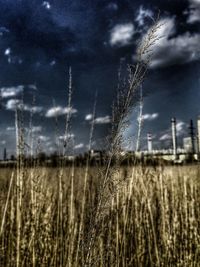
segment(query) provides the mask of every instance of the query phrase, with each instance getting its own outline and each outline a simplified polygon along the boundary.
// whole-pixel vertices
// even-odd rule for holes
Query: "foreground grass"
[[[95,244],[91,247],[89,266],[105,266],[122,267],[135,266],[139,267],[148,266],[180,266],[184,267],[191,266],[200,266],[200,169],[197,165],[189,167],[170,167],[146,168],[140,167],[121,169],[119,175],[126,178],[124,182],[113,195],[112,201],[102,212],[102,217],[97,226]],[[21,266],[69,266],[74,267],[85,266],[85,258],[88,254],[86,250],[88,241],[91,237],[90,229],[93,222],[93,216],[96,206],[100,180],[98,168],[89,168],[86,184],[84,184],[85,169],[71,167],[63,170],[39,168],[23,170],[21,184],[17,184],[16,178],[17,174],[12,170],[1,170],[0,183],[0,266],[10,267]],[[108,193],[112,195],[112,187]]]

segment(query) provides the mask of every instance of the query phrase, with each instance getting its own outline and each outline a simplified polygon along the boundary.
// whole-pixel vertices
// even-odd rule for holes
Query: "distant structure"
[[[155,147],[153,144],[153,137],[152,133],[148,133],[146,137],[147,145],[147,149],[139,151],[137,150],[121,151],[122,160],[127,164],[131,164],[135,162],[143,162],[149,164],[154,164],[158,162],[169,162],[174,164],[178,164],[200,162],[200,115],[197,120],[197,126],[196,130],[192,119],[188,124],[188,133],[184,135],[182,145],[179,139],[177,138],[181,136],[177,134],[177,128],[176,119],[174,116],[171,120],[171,135],[167,130],[167,139],[169,139],[171,146],[166,149],[158,148],[155,140]],[[103,150],[95,150],[93,149],[88,151],[83,154],[78,155],[66,156],[65,159],[66,164],[77,164],[77,166],[82,166],[88,162],[94,166],[98,164],[102,165],[106,163],[110,156],[109,151]],[[59,159],[60,159],[59,155],[56,153],[46,157],[46,156],[42,154],[38,154],[33,160],[37,162],[40,161],[40,165],[45,163],[49,166],[58,166]],[[0,160],[0,166],[15,166],[17,161],[13,155],[8,160],[6,147],[3,151],[3,160]],[[27,159],[27,164],[29,164],[29,161]],[[117,159],[116,157],[113,162]],[[184,133],[182,131],[181,135]],[[30,164],[32,164],[31,160]]]
[[[191,137],[186,137],[184,138],[183,139],[183,148],[185,152],[186,153],[193,154],[197,153],[198,150],[197,139],[195,136],[193,140],[192,141]]]
[[[148,151],[150,153],[152,153],[153,149],[152,140],[152,136],[149,132],[147,135],[147,139]]]
[[[194,133],[195,129],[193,124],[193,120],[190,120],[190,124],[189,128],[190,132],[189,131],[191,142],[191,153],[194,154],[195,154],[195,131]]]
[[[173,150],[174,160],[177,160],[178,159],[177,148],[177,137],[176,122],[176,118],[172,118],[171,120],[172,136]]]
[[[141,154],[145,160],[145,158],[149,159],[149,155],[152,159],[161,159],[167,161],[169,161],[175,163],[179,163],[195,161],[200,161],[200,117],[199,115],[197,122],[197,133],[196,133],[193,121],[191,119],[188,127],[189,131],[188,132],[188,136],[183,137],[183,144],[180,148],[180,143],[178,147],[177,125],[176,123],[176,119],[174,116],[171,120],[171,135],[172,147],[168,149],[153,149],[152,144],[152,135],[148,133],[147,136],[147,150],[141,151],[135,155],[139,158],[141,157]]]

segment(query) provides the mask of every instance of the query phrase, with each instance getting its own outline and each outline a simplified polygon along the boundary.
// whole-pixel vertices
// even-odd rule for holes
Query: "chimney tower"
[[[172,134],[173,150],[174,160],[176,160],[178,158],[177,153],[177,138],[176,123],[176,118],[172,118],[171,120]]]
[[[190,124],[189,128],[190,132],[191,144],[191,150],[192,154],[195,154],[195,135],[194,131],[195,129],[193,124],[193,120],[190,120]]]
[[[152,142],[152,136],[149,132],[147,135],[147,139],[148,151],[150,153],[152,153],[152,149],[153,151],[152,147],[153,149]]]

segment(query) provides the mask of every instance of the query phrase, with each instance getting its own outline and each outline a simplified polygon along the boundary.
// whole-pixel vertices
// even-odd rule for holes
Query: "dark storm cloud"
[[[188,15],[188,23],[192,23],[191,24],[195,23],[200,22],[200,1],[198,0],[189,0],[190,4],[189,9],[189,11],[185,13]]]
[[[159,39],[156,43],[153,48],[154,51],[151,63],[152,68],[164,67],[172,65],[178,65],[188,63],[194,61],[198,61],[200,58],[200,50],[199,46],[200,40],[200,33],[191,33],[187,32],[183,34],[177,34],[177,22],[174,17],[170,18],[169,17],[160,20],[160,28],[156,34]]]
[[[40,56],[43,52],[48,57],[54,57],[62,54],[64,50],[69,51],[72,49],[76,41],[77,41],[75,35],[69,27],[59,27],[56,23],[52,18],[51,11],[45,10],[42,6],[42,4],[38,4],[38,1],[12,1],[10,2],[5,2],[1,4],[2,8],[0,10],[0,24],[4,26],[9,31],[3,39],[3,44],[11,48],[13,52],[19,55],[24,59],[29,60],[35,60],[34,56],[35,57]]]
[[[139,7],[135,8],[137,4],[129,1],[118,1],[114,2],[102,1],[87,1],[87,3],[80,1],[54,1],[48,2],[52,5],[50,9],[44,9],[43,1],[10,1],[6,2],[1,1],[0,22],[10,32],[3,40],[3,45],[9,47],[14,55],[15,54],[24,60],[31,61],[35,61],[38,56],[43,63],[52,62],[56,59],[61,60],[68,59],[83,62],[91,62],[92,58],[99,61],[99,55],[106,53],[106,47],[104,43],[112,41],[111,36],[113,30],[117,27],[129,25],[130,33],[133,32],[134,24],[141,23],[142,19],[137,21],[139,9],[146,4],[145,12],[151,12],[151,17],[153,14],[151,8],[143,1],[138,1]],[[115,58],[121,55],[121,50],[115,50]],[[124,54],[130,53],[132,48],[124,50]],[[175,5],[170,2],[168,8]],[[130,34],[130,39],[134,36]]]

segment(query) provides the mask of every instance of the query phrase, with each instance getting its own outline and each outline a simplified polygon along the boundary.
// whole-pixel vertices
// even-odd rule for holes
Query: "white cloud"
[[[8,29],[5,27],[1,26],[0,29],[0,36],[3,36],[5,32],[6,33],[9,33],[10,32],[9,29]]]
[[[56,107],[50,108],[46,113],[46,117],[51,118],[51,117],[55,117],[65,115],[70,113],[71,115],[77,113],[77,110],[72,108],[64,108],[60,106],[58,106]]]
[[[106,116],[104,117],[97,117],[94,121],[95,124],[107,124],[111,122],[110,116]]]
[[[6,105],[6,109],[9,110],[15,111],[17,107],[18,108],[28,112],[39,113],[43,110],[43,108],[38,106],[33,106],[33,107],[27,104],[23,104],[21,100],[17,99],[11,99],[7,101]]]
[[[177,137],[179,137],[183,135],[185,133],[186,129],[186,123],[182,121],[177,121],[176,126]],[[161,141],[169,140],[172,139],[172,135],[171,131],[172,133],[171,126],[168,130],[164,131],[160,138],[158,139]]]
[[[62,140],[72,139],[76,136],[72,133],[70,134],[58,136],[60,137],[57,139],[64,141]]]
[[[4,53],[4,55],[9,56],[11,53],[11,49],[9,48],[7,48]]]
[[[37,87],[34,85],[31,84],[26,86],[25,85],[21,85],[8,87],[4,87],[0,88],[0,94],[2,98],[8,98],[17,96],[21,93],[22,93],[25,87],[26,87],[32,90],[37,90]]]
[[[75,144],[74,149],[80,149],[84,147],[84,144],[82,143],[76,145]]]
[[[34,114],[42,112],[43,108],[39,106],[32,106],[25,104],[23,106],[24,111],[32,112]]]
[[[15,127],[7,127],[6,130],[9,131],[15,131]]]
[[[157,52],[155,52],[154,58],[153,58],[151,66],[155,68],[161,66],[161,67],[178,64],[183,64],[198,60],[200,59],[200,51],[199,47],[200,39],[200,34],[190,35],[192,34],[187,33],[186,34],[170,40],[166,42],[164,46],[158,48]]]
[[[143,120],[151,121],[157,119],[159,115],[158,113],[155,113],[151,114],[145,114],[142,116]]]
[[[6,105],[6,109],[9,110],[15,111],[17,109],[15,108],[20,108],[21,104],[21,101],[17,99],[11,99],[7,101]]]
[[[22,64],[23,62],[23,61],[19,56],[13,55],[11,48],[7,48],[4,52],[4,54],[7,58],[9,64],[13,63],[14,64]]]
[[[163,141],[168,140],[172,138],[170,134],[168,133],[166,133],[162,135],[159,139],[161,141]]]
[[[41,134],[38,138],[40,141],[45,142],[49,141],[50,139],[50,137],[42,135]]]
[[[174,18],[167,18],[160,21],[161,26],[162,25],[156,34],[160,39],[154,44],[153,49],[153,54],[152,59],[150,63],[150,67],[153,68],[164,67],[173,65],[184,64],[195,61],[200,59],[200,50],[199,46],[200,40],[200,34],[193,34],[187,33],[180,35],[176,37],[172,37],[176,31],[176,27]],[[145,34],[144,40],[146,36]]]
[[[33,106],[35,107],[31,107],[32,112],[35,113],[39,113],[44,109],[42,107],[38,106]]]
[[[189,0],[190,6],[190,8],[188,14],[188,18],[187,22],[192,24],[198,22],[200,22],[200,0]]]
[[[20,85],[19,86],[13,87],[4,87],[0,89],[0,93],[2,98],[5,98],[14,97],[18,95],[23,91],[24,87],[25,86]]]
[[[107,124],[111,122],[111,120],[110,116],[106,115],[108,116],[100,117],[98,117],[94,119],[94,124]],[[93,119],[93,115],[92,114],[88,114],[85,116],[85,120],[90,121]]]
[[[33,126],[32,128],[32,132],[35,133],[41,132],[42,130],[42,126]]]
[[[127,23],[125,24],[119,24],[114,27],[111,31],[110,41],[110,45],[113,46],[117,45],[118,46],[124,46],[129,44],[135,32],[135,29],[133,24],[131,23]]]
[[[158,45],[163,45],[161,44],[165,43],[166,39],[172,36],[176,31],[175,19],[172,16],[171,18],[167,18],[161,19],[158,23],[160,26],[157,31],[156,33],[159,38],[161,38],[155,43]]]
[[[115,10],[114,11],[118,10],[118,6],[117,3],[113,2],[112,2],[108,4],[107,8],[111,10]]]
[[[46,8],[47,9],[51,9],[51,6],[49,2],[47,1],[43,1],[42,6]]]
[[[8,58],[8,63],[11,64],[22,64],[23,62],[23,60],[18,56],[13,56],[9,55]]]
[[[151,18],[152,20],[153,16],[153,12],[152,11],[148,9],[144,9],[143,6],[140,6],[139,10],[137,14],[137,16],[135,20],[139,25],[140,26],[144,26],[145,20],[147,18]]]
[[[37,90],[37,89],[36,85],[32,84],[31,84],[27,86],[29,87],[28,88],[33,90]]]
[[[85,120],[90,121],[88,120],[92,120],[93,116],[92,114],[88,114],[85,116]]]
[[[54,66],[56,63],[56,61],[54,60],[50,62],[50,66]]]
[[[186,124],[184,124],[186,123],[182,121],[178,121],[176,125],[177,135],[178,136],[182,135],[185,131]]]
[[[30,128],[31,127],[27,128],[29,127],[25,128],[25,131],[29,133],[31,132],[35,134],[36,133],[40,133],[42,130],[42,126],[33,126]]]

